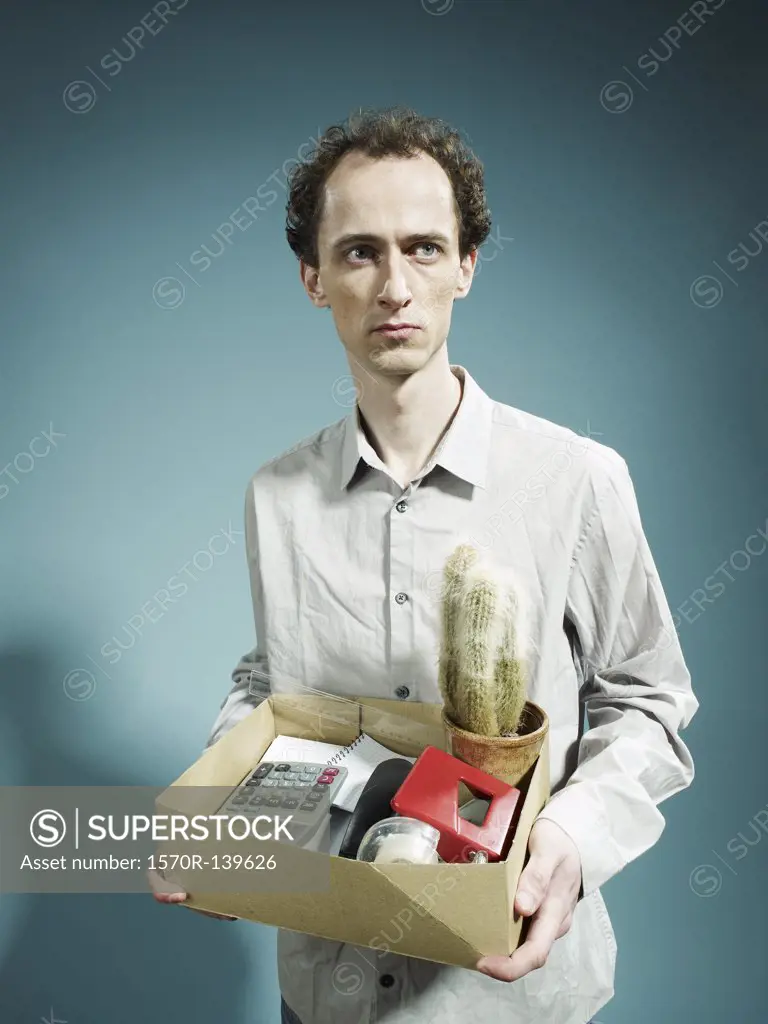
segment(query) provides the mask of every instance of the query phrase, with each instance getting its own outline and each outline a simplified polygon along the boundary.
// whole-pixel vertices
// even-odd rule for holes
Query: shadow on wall
[[[4,953],[0,967],[0,1020],[5,1024],[58,1020],[74,1024],[165,1024],[169,1021],[183,1021],[187,1024],[231,1024],[245,1019],[245,986],[254,970],[240,929],[249,926],[206,918],[182,907],[156,904],[148,890],[146,894],[0,894],[0,929],[11,928],[0,946]],[[82,759],[63,749],[50,727],[58,701],[67,702],[61,683],[66,671],[38,645],[0,650],[0,680],[2,731],[16,737],[21,758],[13,773],[15,785],[129,786],[146,784],[128,769],[118,777],[87,761],[87,741],[82,744]]]

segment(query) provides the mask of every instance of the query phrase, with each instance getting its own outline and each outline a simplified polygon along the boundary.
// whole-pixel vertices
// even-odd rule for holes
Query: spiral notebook
[[[333,805],[347,811],[353,811],[365,785],[376,767],[390,758],[404,757],[379,743],[366,733],[361,733],[355,740],[345,746],[279,734],[275,738],[262,756],[263,761],[289,761],[333,765],[342,765],[348,769],[347,777],[334,798]],[[415,763],[416,758],[407,757],[408,762]]]

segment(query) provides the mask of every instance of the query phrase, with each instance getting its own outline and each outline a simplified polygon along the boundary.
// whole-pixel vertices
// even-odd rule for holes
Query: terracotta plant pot
[[[519,782],[535,762],[541,750],[549,725],[547,713],[538,705],[527,700],[521,717],[520,736],[486,736],[466,731],[453,723],[443,710],[442,719],[447,735],[449,752],[459,759],[513,786]]]

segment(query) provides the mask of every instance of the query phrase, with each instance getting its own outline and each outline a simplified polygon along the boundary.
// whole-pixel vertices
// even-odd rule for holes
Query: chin
[[[430,353],[425,349],[418,347],[409,347],[401,345],[396,348],[375,351],[371,353],[370,360],[371,364],[381,372],[393,374],[410,374],[422,368],[428,360]]]

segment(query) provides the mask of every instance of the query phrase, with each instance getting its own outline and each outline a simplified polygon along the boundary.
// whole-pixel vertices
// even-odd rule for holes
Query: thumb
[[[548,853],[535,843],[531,843],[529,847],[530,855],[528,862],[519,879],[515,901],[515,908],[518,914],[529,916],[538,909],[547,893],[553,875],[558,862],[558,857]]]

